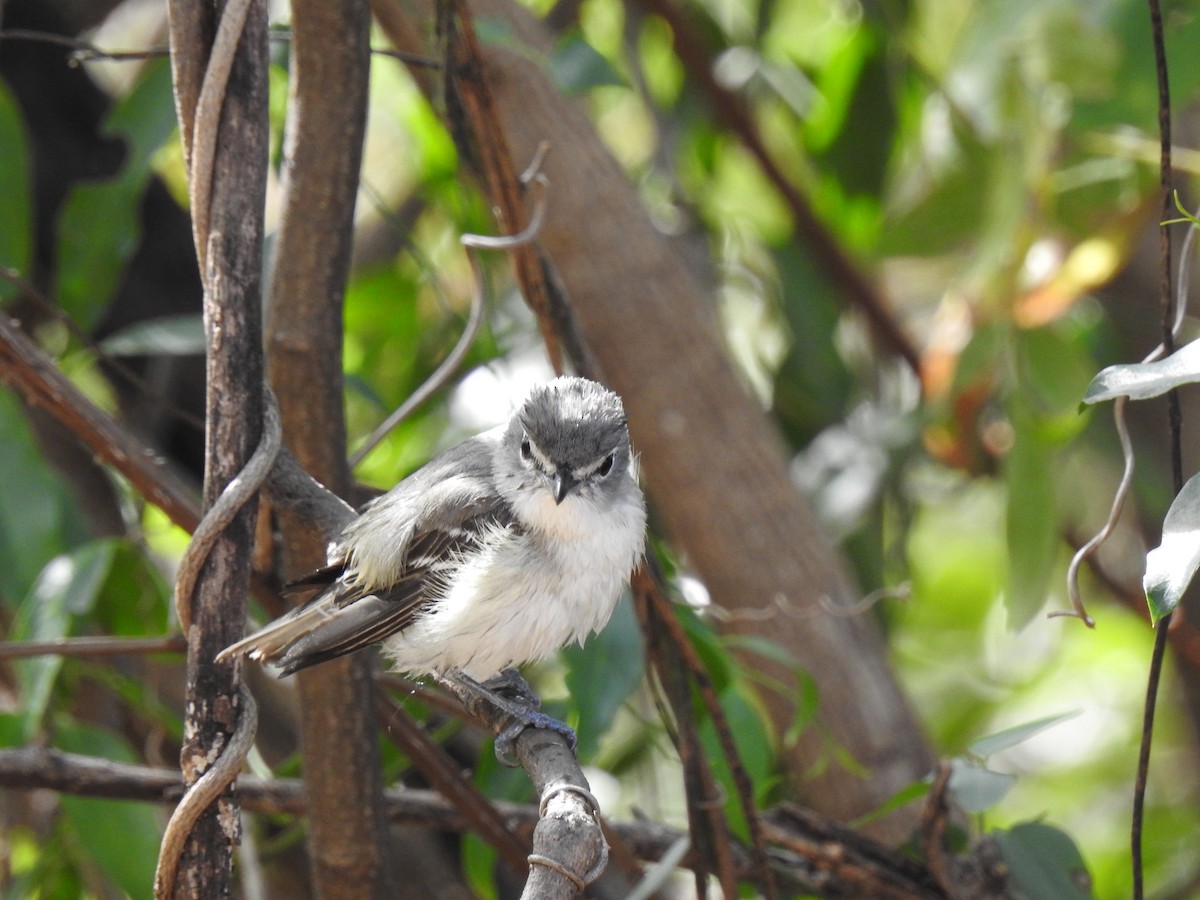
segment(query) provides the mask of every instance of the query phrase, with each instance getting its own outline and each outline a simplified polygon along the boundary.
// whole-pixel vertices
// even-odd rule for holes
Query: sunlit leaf
[[[1023,742],[1045,730],[1079,715],[1079,710],[1042,718],[1034,721],[1011,727],[979,739],[972,743],[969,748],[970,753],[981,758],[985,758],[1002,750],[1008,749]]]
[[[4,211],[0,218],[0,267],[9,268],[21,274],[29,274],[32,254],[31,174],[22,119],[18,105],[6,86],[0,81],[0,197],[4,197]],[[0,281],[0,299],[15,295],[16,287],[5,281]]]
[[[963,810],[969,813],[981,812],[993,806],[1007,794],[1017,780],[1014,775],[995,772],[967,760],[957,758],[951,761],[952,770],[948,787]]]
[[[1185,384],[1200,381],[1200,341],[1195,341],[1184,346],[1166,358],[1153,363],[1115,365],[1105,368],[1091,382],[1083,398],[1083,403],[1092,404],[1125,396],[1137,400],[1155,397]]]
[[[1092,896],[1091,881],[1085,862],[1071,838],[1059,829],[1041,823],[1031,822],[1017,825],[1006,831],[997,831],[992,834],[1003,856],[1009,872],[1011,896],[1020,900],[1084,900]]]
[[[1174,500],[1165,517],[1161,544],[1148,553],[1143,583],[1154,624],[1174,609],[1200,566],[1200,474],[1189,479]]]
[[[13,640],[50,641],[70,635],[73,618],[90,610],[107,574],[112,559],[113,545],[111,541],[99,541],[84,546],[72,553],[56,557],[47,564],[18,611],[11,635]],[[15,665],[21,690],[24,734],[28,741],[36,734],[45,713],[54,683],[63,664],[63,656],[46,655],[17,661]]]

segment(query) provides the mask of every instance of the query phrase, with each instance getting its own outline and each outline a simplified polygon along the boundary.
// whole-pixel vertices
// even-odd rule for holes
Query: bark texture
[[[338,495],[347,496],[350,484],[345,462],[346,434],[342,407],[342,302],[349,264],[366,110],[369,56],[369,12],[364,0],[294,0],[289,115],[285,147],[285,199],[268,308],[268,370],[279,403],[286,442],[303,468]],[[358,653],[298,674],[301,737],[305,778],[311,809],[308,844],[314,884],[322,898],[394,897],[389,877],[388,829],[384,818],[369,657]],[[292,509],[276,509],[285,579],[296,578],[324,565],[328,538]]]

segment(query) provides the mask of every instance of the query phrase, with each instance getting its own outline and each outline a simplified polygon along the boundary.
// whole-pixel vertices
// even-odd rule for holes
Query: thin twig
[[[265,402],[262,437],[252,456],[241,471],[226,487],[196,528],[179,565],[176,577],[175,606],[182,630],[186,634],[190,629],[192,620],[191,607],[192,595],[202,567],[214,545],[247,502],[254,497],[269,474],[282,445],[282,432],[278,407],[270,388],[264,386]]]
[[[241,711],[236,729],[211,765],[197,781],[190,786],[169,820],[162,839],[154,880],[154,889],[156,898],[163,898],[174,893],[176,874],[185,846],[195,824],[210,805],[215,802],[235,779],[254,742],[257,726],[257,705],[244,682],[239,684]]]
[[[1168,613],[1158,621],[1149,670],[1135,782],[1130,835],[1134,900],[1141,900],[1144,895],[1144,879],[1142,847],[1145,796],[1148,780],[1154,720],[1161,673],[1172,614]],[[1171,188],[1171,119],[1169,83],[1162,16],[1159,0],[1148,0],[1158,86],[1158,113],[1161,146],[1160,179],[1163,212],[1162,222],[1169,218],[1173,196]],[[1163,344],[1168,354],[1174,350],[1171,280],[1171,228],[1160,224],[1160,304],[1162,316]],[[1174,492],[1177,496],[1183,485],[1181,429],[1181,413],[1177,390],[1167,394],[1169,435]],[[1177,296],[1173,303],[1183,307],[1187,298]]]
[[[187,649],[187,638],[181,634],[169,634],[164,636],[142,637],[119,637],[97,636],[61,638],[53,640],[8,642],[0,643],[0,659],[4,661],[42,656],[58,656],[76,658],[84,658],[161,653],[185,653]]]
[[[473,252],[467,249],[475,279],[476,288],[472,297],[470,312],[467,325],[452,351],[429,377],[394,411],[370,434],[364,442],[350,457],[349,466],[355,468],[388,434],[448,381],[456,371],[472,345],[484,320],[486,291],[484,274]]]
[[[52,302],[28,279],[15,269],[0,266],[0,278],[16,287],[41,310],[64,326],[72,336],[91,351],[101,361],[145,397],[169,415],[202,433],[205,427],[202,419],[182,408],[152,388],[149,383],[118,358],[104,350],[100,343],[80,327],[59,306]]]

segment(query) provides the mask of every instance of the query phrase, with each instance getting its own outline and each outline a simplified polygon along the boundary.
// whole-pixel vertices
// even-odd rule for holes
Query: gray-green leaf
[[[1165,517],[1161,544],[1148,554],[1146,571],[1143,582],[1154,625],[1174,609],[1200,566],[1200,475],[1195,475],[1187,482],[1174,500]]]
[[[1150,363],[1117,365],[1107,367],[1096,376],[1088,387],[1083,400],[1088,405],[1125,396],[1138,400],[1158,396],[1184,384],[1200,381],[1200,341],[1195,341],[1184,346],[1165,359]]]

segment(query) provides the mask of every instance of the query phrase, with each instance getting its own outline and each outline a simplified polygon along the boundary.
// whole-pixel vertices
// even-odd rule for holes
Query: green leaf
[[[114,107],[106,123],[106,131],[124,138],[128,154],[117,177],[107,182],[78,185],[68,198],[59,219],[57,295],[63,310],[85,329],[93,324],[116,287],[126,263],[138,246],[140,199],[151,172],[151,158],[175,130],[175,118],[169,66],[165,60],[148,64],[145,73],[133,91]]]
[[[617,607],[608,625],[600,633],[589,638],[585,647],[571,645],[563,650],[562,657],[567,667],[566,682],[571,705],[577,713],[578,757],[583,760],[592,759],[603,735],[607,733],[618,710],[642,680],[644,661],[641,635],[630,603],[622,602]]]
[[[1016,782],[1016,776],[992,771],[971,761],[956,757],[951,762],[952,771],[948,786],[960,806],[968,813],[979,813],[993,806],[1003,798]]]
[[[1148,554],[1143,584],[1148,601],[1153,624],[1175,609],[1200,565],[1200,475],[1194,475],[1183,487],[1172,503],[1165,517],[1161,544]]]
[[[993,836],[1009,869],[1011,895],[1018,900],[1085,900],[1092,896],[1092,886],[1085,862],[1071,838],[1059,829],[1039,823],[1022,823],[1006,831],[993,832]]]
[[[101,345],[105,352],[113,356],[160,355],[203,355],[207,346],[202,317],[199,313],[167,316],[141,321],[121,330],[104,340]]]
[[[1146,399],[1161,395],[1184,384],[1200,381],[1200,341],[1195,341],[1186,345],[1164,359],[1150,363],[1116,365],[1105,368],[1093,380],[1087,389],[1082,402],[1086,404],[1092,404],[1125,396],[1135,400]]]
[[[0,82],[0,197],[4,197],[4,211],[0,219],[0,267],[10,268],[19,273],[28,274],[31,267],[33,242],[32,231],[31,174],[24,130],[19,107],[4,83]],[[8,299],[16,294],[16,287],[5,281],[0,281],[0,299]]]
[[[985,758],[1002,750],[1008,749],[1021,743],[1051,727],[1078,716],[1080,711],[1074,711],[1050,716],[1012,727],[978,739],[970,745],[969,752],[976,757]]]
[[[44,453],[35,440],[19,404],[11,393],[0,390],[0,457],[3,461],[3,475],[0,479],[0,598],[13,603],[27,595],[46,562],[67,550],[84,536],[74,504],[60,480],[49,467]]]
[[[150,899],[153,895],[153,881],[161,828],[158,815],[153,806],[143,803],[74,796],[63,793],[59,801],[65,818],[64,826],[70,829],[77,845],[111,882],[133,900]],[[70,752],[126,763],[138,762],[136,756],[121,739],[109,732],[76,723],[59,723],[55,742],[57,746]]]
[[[549,73],[555,84],[566,93],[580,93],[589,89],[602,86],[619,86],[625,83],[621,76],[607,59],[586,41],[577,35],[571,35],[560,42],[549,60]]]
[[[901,808],[926,796],[930,791],[931,783],[929,779],[914,782],[899,790],[879,807],[864,815],[857,818],[851,823],[852,827],[859,829],[865,825],[878,820]]]
[[[1015,407],[1011,419],[1015,432],[1015,442],[1005,461],[1005,478],[1008,490],[1006,529],[1009,554],[1007,608],[1011,627],[1017,630],[1029,622],[1045,603],[1058,549],[1058,519],[1054,504],[1053,451],[1039,433],[1036,421],[1027,412]]]
[[[90,610],[109,570],[113,549],[113,542],[105,540],[86,545],[71,553],[57,557],[48,563],[18,610],[11,632],[11,640],[49,641],[66,637],[71,631],[73,618]],[[54,683],[63,664],[63,658],[56,654],[15,661],[14,665],[21,691],[23,714],[22,730],[26,741],[32,740],[39,728],[46,710]]]

